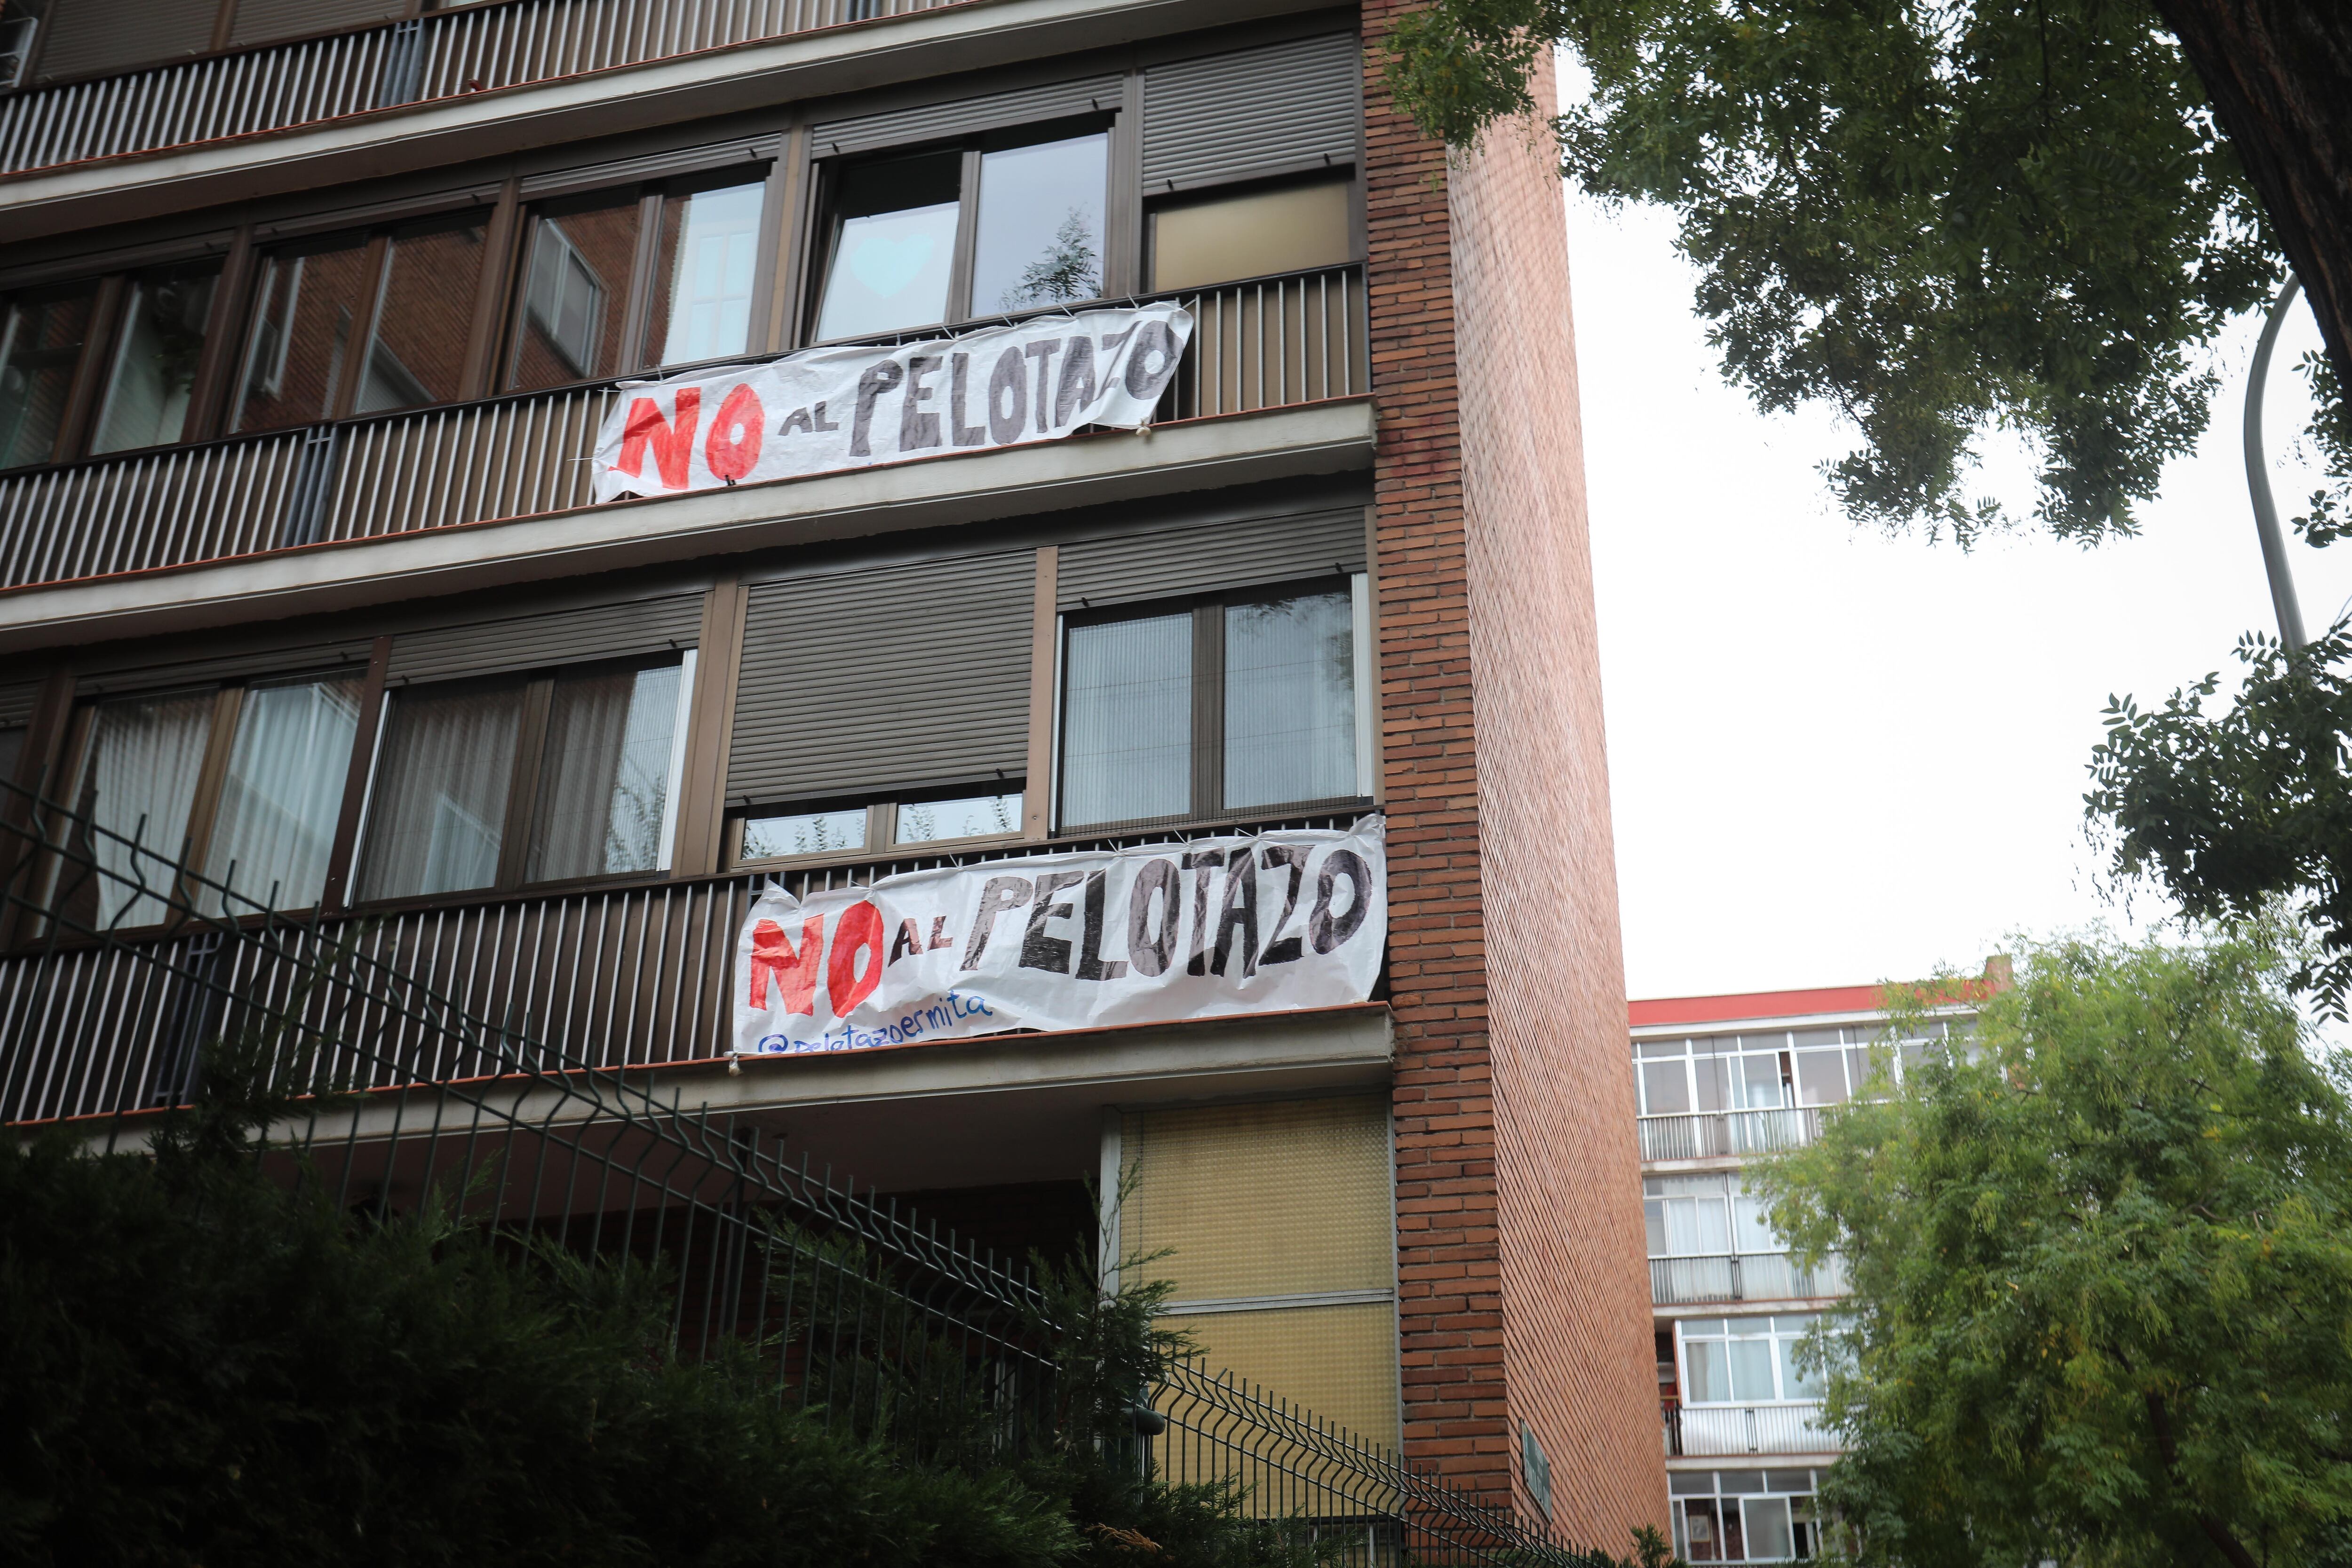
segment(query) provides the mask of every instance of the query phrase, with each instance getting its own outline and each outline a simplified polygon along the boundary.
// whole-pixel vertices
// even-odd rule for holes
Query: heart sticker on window
[[[861,239],[851,253],[848,265],[853,277],[875,293],[885,297],[895,296],[922,275],[933,255],[935,245],[932,236],[919,234],[895,239],[876,236]]]

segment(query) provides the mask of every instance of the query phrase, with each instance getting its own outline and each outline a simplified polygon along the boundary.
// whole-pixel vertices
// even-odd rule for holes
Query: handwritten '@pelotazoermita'
[[[1171,303],[1041,317],[959,336],[887,348],[866,346],[814,349],[761,365],[667,381],[627,384],[600,432],[596,451],[595,499],[676,493],[1064,437],[1087,426],[1146,426],[1193,331],[1190,311]]]
[[[797,900],[772,882],[754,902],[738,934],[733,1048],[739,1055],[853,1050],[1027,1029],[1060,1030],[1359,1003],[1370,997],[1386,937],[1384,820],[1371,816],[1348,830],[1296,830],[1108,851],[1042,856],[912,873]]]

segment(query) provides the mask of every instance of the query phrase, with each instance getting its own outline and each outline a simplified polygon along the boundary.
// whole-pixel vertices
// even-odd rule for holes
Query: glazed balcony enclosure
[[[590,504],[595,437],[620,394],[611,381],[104,457],[0,474],[0,590],[22,588],[570,510]],[[1361,269],[1349,266],[1169,295],[1193,313],[1196,328],[1157,416],[1165,424],[1361,396],[1366,389]]]

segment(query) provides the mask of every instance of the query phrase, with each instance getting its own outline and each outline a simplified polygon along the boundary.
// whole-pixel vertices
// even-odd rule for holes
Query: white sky
[[[1570,187],[1568,218],[1629,995],[1634,998],[1853,984],[1920,976],[1944,963],[1972,970],[2014,930],[2045,934],[2125,914],[2103,898],[2099,860],[2084,839],[2081,796],[2108,693],[2135,693],[2145,707],[2217,668],[2234,685],[2233,645],[2246,629],[2275,630],[2247,497],[2239,440],[2244,379],[2259,321],[2242,321],[2221,353],[2225,386],[2201,450],[2170,468],[2139,538],[2087,551],[2030,533],[1994,539],[1973,552],[1861,530],[1832,510],[1816,467],[1852,444],[1825,411],[1768,420],[1724,383],[1692,308],[1693,271],[1673,252],[1671,221],[1656,208],[1605,213]],[[2289,449],[2308,412],[2295,361],[2320,338],[2299,304],[2276,351],[2264,421],[2283,517],[2299,512],[2316,469]],[[2305,623],[2317,631],[2352,593],[2352,545],[2317,552],[2291,539]],[[2015,447],[1987,463],[1979,489],[2030,511],[2032,469]],[[2143,920],[2160,911],[2142,894],[2130,910]]]

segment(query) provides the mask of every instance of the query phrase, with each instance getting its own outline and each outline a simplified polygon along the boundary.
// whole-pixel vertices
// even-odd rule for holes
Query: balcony
[[[1786,1253],[1754,1253],[1738,1255],[1650,1258],[1654,1305],[1662,1306],[1752,1301],[1814,1300],[1843,1295],[1849,1289],[1843,1259],[1832,1253],[1813,1269],[1800,1268]]]
[[[1763,1154],[1810,1144],[1820,1135],[1822,1108],[1809,1107],[1638,1117],[1641,1159],[1646,1163]]]
[[[608,382],[0,474],[0,591],[44,586],[572,511],[589,505],[595,436],[620,392]],[[1349,266],[1171,295],[1194,312],[1196,330],[1157,414],[1163,425],[1356,397],[1368,392],[1361,268]],[[675,512],[638,530],[675,533]],[[861,491],[875,490],[877,470],[858,470]],[[748,487],[729,495],[748,498],[767,487]]]
[[[954,0],[510,0],[433,11],[409,20],[310,38],[258,45],[120,74],[28,89],[0,100],[0,174],[217,142],[385,110],[664,60],[835,26],[939,9]]]
[[[1840,1450],[1835,1436],[1820,1425],[1823,1407],[1818,1400],[1748,1406],[1666,1405],[1663,1407],[1664,1451],[1668,1457],[1727,1457],[1828,1453]]]

